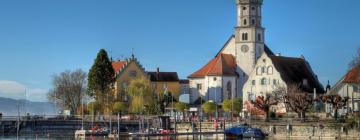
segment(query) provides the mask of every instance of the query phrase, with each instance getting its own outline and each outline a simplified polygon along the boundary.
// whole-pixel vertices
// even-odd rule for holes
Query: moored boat
[[[246,125],[238,125],[240,126],[236,126],[226,129],[224,132],[227,137],[231,137],[244,138],[265,138],[266,136],[266,135],[261,129],[257,128],[253,128]]]

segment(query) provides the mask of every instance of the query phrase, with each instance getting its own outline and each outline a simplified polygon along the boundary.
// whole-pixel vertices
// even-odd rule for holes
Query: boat
[[[246,138],[259,138],[261,139],[266,137],[267,135],[262,130],[258,128],[254,128],[250,127],[247,125],[240,125],[236,126],[229,128],[224,131],[224,134],[228,137]]]
[[[75,136],[76,140],[78,138],[86,138],[86,136],[108,136],[109,132],[109,131],[104,129],[100,130],[96,130],[92,129],[94,130],[76,130],[75,132]]]

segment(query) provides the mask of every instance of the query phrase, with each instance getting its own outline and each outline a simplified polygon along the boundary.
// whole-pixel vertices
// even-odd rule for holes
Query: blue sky
[[[87,72],[100,48],[105,48],[113,58],[122,58],[129,57],[133,47],[136,56],[148,71],[152,71],[159,67],[161,71],[177,71],[182,79],[184,78],[208,62],[218,51],[232,34],[236,21],[235,0],[111,0],[30,0],[0,0],[0,96],[15,97],[24,95],[21,89],[27,89],[27,98],[34,101],[46,101],[45,93],[51,88],[51,76],[66,70],[82,69]],[[360,0],[348,0],[344,3],[334,0],[264,0],[263,11],[263,25],[266,29],[266,44],[275,52],[279,52],[283,55],[296,57],[303,54],[309,62],[323,84],[329,79],[333,85],[346,71],[348,63],[355,54],[356,48],[360,46],[360,7]]]

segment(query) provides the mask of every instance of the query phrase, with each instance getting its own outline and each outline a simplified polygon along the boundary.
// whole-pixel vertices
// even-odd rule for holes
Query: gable
[[[217,55],[222,54],[220,53],[225,54],[230,54],[234,56],[235,56],[235,51],[236,53],[235,48],[236,50],[235,43],[235,37],[233,34],[227,41],[222,48],[218,53]]]

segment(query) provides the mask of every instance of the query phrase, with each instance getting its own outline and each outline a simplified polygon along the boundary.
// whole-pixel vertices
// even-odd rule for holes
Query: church
[[[312,93],[315,90],[320,93],[324,93],[323,87],[317,78],[317,76],[312,70],[309,64],[303,56],[297,57],[285,57],[278,54],[274,54],[271,50],[265,43],[265,29],[262,25],[262,8],[263,0],[236,0],[237,14],[237,24],[234,30],[234,33],[216,55],[204,66],[188,76],[189,80],[190,94],[190,102],[194,102],[200,98],[207,100],[212,100],[218,104],[222,103],[225,99],[232,99],[242,97],[245,102],[265,93],[270,93],[280,86],[285,87],[291,84],[297,84],[302,86],[302,89],[308,93]]]

